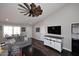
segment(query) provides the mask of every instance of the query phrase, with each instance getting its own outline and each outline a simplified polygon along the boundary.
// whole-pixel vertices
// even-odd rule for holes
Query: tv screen
[[[48,33],[51,34],[56,34],[61,35],[61,26],[49,26],[48,29]]]

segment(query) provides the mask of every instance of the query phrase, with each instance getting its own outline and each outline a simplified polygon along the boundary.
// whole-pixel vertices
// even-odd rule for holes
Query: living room
[[[12,45],[17,49],[13,49],[18,51],[18,46],[21,49],[19,53],[17,53],[17,55],[21,55],[26,56],[28,54],[33,56],[33,52],[36,56],[40,55],[41,56],[45,55],[43,56],[57,56],[57,55],[61,56],[61,54],[61,52],[63,56],[64,55],[69,55],[67,56],[73,55],[72,52],[73,48],[72,50],[72,38],[78,39],[78,31],[79,32],[77,27],[78,27],[79,22],[78,17],[79,19],[79,4],[77,3],[36,3],[35,2],[36,6],[40,5],[42,10],[43,10],[41,15],[37,16],[39,17],[34,17],[22,14],[25,12],[22,13],[18,8],[20,8],[22,7],[17,5],[20,3],[0,3],[0,9],[1,7],[0,12],[0,40],[1,46],[6,44],[4,44],[5,40],[7,42],[9,39],[9,42],[11,45],[9,48],[11,48]],[[17,42],[21,39],[20,38],[22,39],[22,36],[25,41],[31,40],[30,41],[30,43],[22,42],[24,40],[21,40],[21,42]],[[9,54],[0,54],[1,55],[9,55],[11,56],[13,54],[14,56],[14,54],[13,52],[11,55],[11,49],[10,49]],[[54,40],[54,43],[50,42],[49,43],[45,42],[47,38],[48,42],[50,39],[50,41]],[[23,51],[22,51],[22,47],[26,47],[26,46],[30,46],[27,48],[29,49],[23,48]],[[15,40],[13,39],[17,37],[17,36],[20,37]],[[8,38],[7,41],[5,39],[5,37]],[[57,41],[58,43],[57,48],[56,45]],[[50,29],[52,28],[56,29],[54,30]],[[11,37],[13,41],[10,41]],[[50,51],[56,51],[52,53]],[[21,3],[20,5],[21,5],[25,6]],[[76,33],[77,35],[76,35],[72,33]],[[49,51],[50,53],[47,55],[47,54]],[[19,34],[20,35],[15,35],[15,34]],[[63,48],[65,50],[67,51],[64,51],[63,50]],[[27,52],[29,53],[24,53],[26,51]],[[30,3],[27,4],[30,5]],[[75,28],[77,29],[72,29]],[[62,53],[62,51],[64,52]],[[22,53],[20,52],[22,52],[24,52]],[[78,53],[77,55],[79,55]],[[7,34],[9,35],[6,35]],[[44,44],[41,44],[42,43]],[[45,50],[47,51],[44,51]]]

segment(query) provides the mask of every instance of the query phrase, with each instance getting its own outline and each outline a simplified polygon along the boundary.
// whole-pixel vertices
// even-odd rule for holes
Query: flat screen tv
[[[56,34],[61,35],[61,26],[49,26],[48,29],[48,34]]]

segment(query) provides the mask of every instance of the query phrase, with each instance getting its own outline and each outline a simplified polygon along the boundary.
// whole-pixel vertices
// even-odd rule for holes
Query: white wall
[[[43,37],[46,32],[45,25],[42,25],[42,23],[37,23],[39,24],[35,24],[37,25],[33,27],[33,32],[31,33],[33,33],[32,37],[39,40],[43,41],[42,37]],[[40,28],[40,32],[36,32],[36,28],[39,27]]]
[[[26,33],[28,38],[32,38],[32,26],[28,26],[27,28],[26,26]]]
[[[79,4],[69,4],[54,14],[51,14],[48,18],[43,21],[36,24],[33,29],[33,38],[39,39],[40,41],[40,38],[41,34],[46,35],[44,34],[48,34],[46,28],[47,30],[47,26],[56,26],[61,25],[61,29],[62,27],[61,32],[62,34],[60,36],[64,37],[63,42],[63,48],[64,48],[71,51],[71,24],[74,23],[79,23]],[[40,32],[41,31],[40,33],[36,33],[35,30],[36,27],[40,27],[41,28]],[[50,35],[51,35],[51,34],[50,33]]]
[[[27,31],[21,32],[21,35],[27,35],[28,38],[31,38],[32,36],[32,26],[22,26],[26,28],[24,29]]]

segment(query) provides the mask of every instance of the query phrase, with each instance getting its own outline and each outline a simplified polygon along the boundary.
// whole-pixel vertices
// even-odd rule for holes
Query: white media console
[[[44,45],[45,45],[57,50],[57,51],[62,52],[62,43],[63,39],[62,41],[63,37],[53,36],[45,35],[44,40]]]

